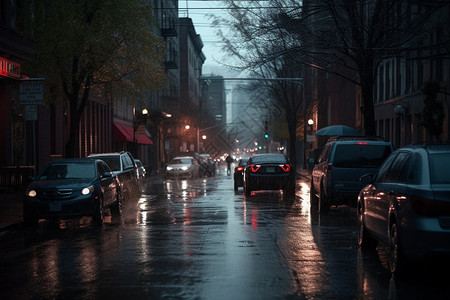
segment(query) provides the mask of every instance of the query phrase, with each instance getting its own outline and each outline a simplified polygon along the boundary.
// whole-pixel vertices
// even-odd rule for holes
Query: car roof
[[[88,157],[105,156],[115,156],[123,154],[127,154],[129,152],[110,152],[108,153],[93,153],[88,156]]]
[[[175,157],[171,160],[178,159],[194,159],[194,157],[190,156],[177,156]]]
[[[408,149],[415,150],[423,150],[428,152],[429,153],[449,153],[450,151],[450,144],[430,144],[424,143],[426,144],[413,144],[402,147],[396,150]]]
[[[51,161],[47,164],[54,164],[71,163],[91,163],[95,161],[98,161],[98,159],[86,158],[65,158],[63,159],[59,159]]]
[[[330,137],[327,142],[328,143],[337,143],[337,142],[341,143],[345,143],[352,144],[356,142],[361,142],[373,144],[391,144],[391,142],[387,141],[380,137],[358,136],[336,136],[334,137]]]

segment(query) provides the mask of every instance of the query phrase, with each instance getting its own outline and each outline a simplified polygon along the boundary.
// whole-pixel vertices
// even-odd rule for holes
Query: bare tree
[[[362,96],[365,131],[367,135],[375,135],[373,90],[379,64],[385,59],[403,55],[407,51],[423,50],[441,55],[448,55],[449,46],[448,33],[443,34],[444,39],[433,39],[432,34],[439,27],[448,30],[449,26],[442,26],[443,22],[448,22],[448,17],[442,14],[442,8],[449,5],[449,1],[391,0],[276,0],[267,2],[255,1],[246,2],[227,0],[230,18],[219,21],[229,25],[233,34],[222,34],[228,52],[239,59],[241,68],[255,68],[285,55],[291,55],[293,59],[300,58],[298,62],[321,71],[335,74],[360,86]],[[433,52],[432,49],[440,49]]]
[[[159,88],[163,84],[165,76],[162,63],[165,49],[163,40],[157,37],[153,31],[152,9],[147,1],[135,0],[88,0],[76,1],[54,0],[50,1],[35,0],[27,1],[26,11],[24,15],[25,33],[27,37],[36,42],[37,47],[34,59],[27,67],[32,75],[45,77],[50,93],[46,98],[46,103],[63,102],[68,106],[69,132],[65,148],[67,157],[77,156],[77,147],[79,140],[79,125],[86,104],[92,90],[104,96],[106,92],[112,92],[116,96],[132,96],[136,100],[150,90]]]

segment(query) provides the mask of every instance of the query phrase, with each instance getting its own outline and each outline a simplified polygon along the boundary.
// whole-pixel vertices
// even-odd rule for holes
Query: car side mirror
[[[112,177],[112,173],[110,172],[105,172],[102,174],[102,178],[105,178]]]
[[[362,184],[366,185],[372,183],[373,181],[373,175],[371,172],[370,174],[366,174],[360,177],[359,180]]]
[[[308,158],[307,162],[310,164],[316,164],[316,162],[315,158],[311,157],[309,158]]]

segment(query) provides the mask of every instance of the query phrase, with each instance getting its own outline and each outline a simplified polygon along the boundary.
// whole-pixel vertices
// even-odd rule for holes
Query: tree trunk
[[[365,68],[360,74],[361,86],[362,102],[363,106],[362,110],[364,123],[363,126],[366,136],[376,136],[375,120],[374,113],[374,100],[373,95],[374,77],[375,75],[373,71],[374,65],[374,61],[366,58],[365,63]]]
[[[79,157],[78,149],[79,139],[79,131],[80,115],[77,108],[76,104],[78,99],[70,99],[69,127],[69,131],[68,136],[65,147],[65,157],[72,158]]]

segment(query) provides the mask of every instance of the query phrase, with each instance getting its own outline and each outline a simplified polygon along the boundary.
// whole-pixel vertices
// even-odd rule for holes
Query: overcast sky
[[[227,15],[226,11],[222,7],[224,6],[221,0],[179,0],[179,17],[188,17],[192,19],[196,32],[200,35],[204,45],[203,49],[206,59],[203,69],[203,74],[210,74],[223,75],[228,72],[226,68],[223,67],[218,63],[225,60],[225,54],[221,50],[222,44],[216,33],[218,28],[213,28],[211,24],[213,19],[209,18],[210,14],[225,16]],[[226,32],[226,28],[221,29]]]

